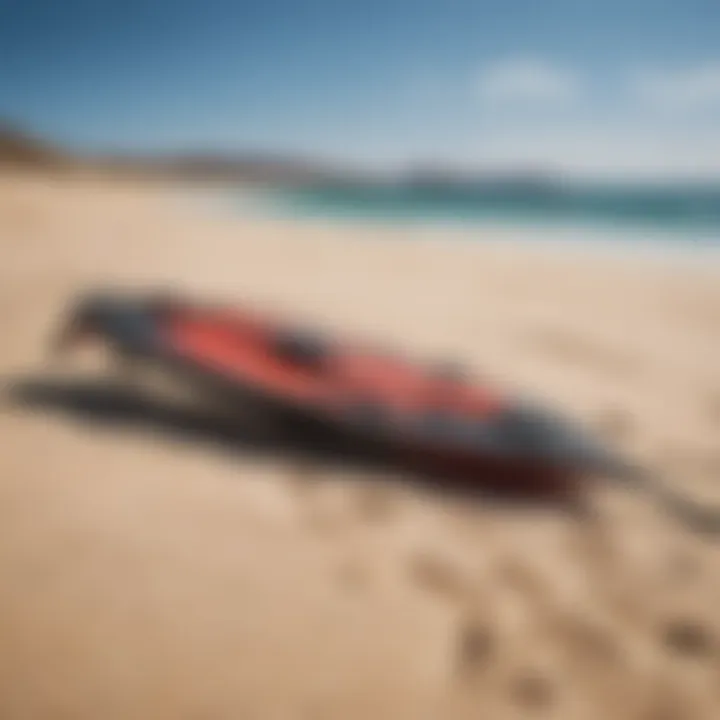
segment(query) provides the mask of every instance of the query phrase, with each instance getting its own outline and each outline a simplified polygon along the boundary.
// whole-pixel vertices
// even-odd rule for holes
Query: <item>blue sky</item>
[[[555,165],[581,174],[720,174],[720,4],[719,0],[263,0],[0,0],[0,116],[76,148],[136,150],[201,149],[279,151],[323,156],[384,168],[409,162],[444,162],[472,166]]]

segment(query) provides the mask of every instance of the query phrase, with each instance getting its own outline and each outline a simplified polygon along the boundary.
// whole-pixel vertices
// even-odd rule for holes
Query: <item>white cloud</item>
[[[540,59],[526,58],[510,58],[490,64],[481,70],[477,87],[481,98],[494,103],[541,102],[564,102],[573,98],[579,92],[579,84],[573,73],[555,64]]]
[[[720,59],[684,69],[668,70],[648,69],[637,72],[633,80],[633,86],[637,94],[644,100],[656,106],[671,110],[694,110],[711,106],[720,107]]]

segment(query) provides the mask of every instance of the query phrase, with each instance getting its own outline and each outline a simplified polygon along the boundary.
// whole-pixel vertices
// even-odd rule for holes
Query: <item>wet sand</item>
[[[91,415],[18,406],[5,397],[0,424],[0,718],[118,718],[318,720],[520,717],[712,720],[720,708],[720,570],[718,544],[680,529],[638,495],[604,485],[592,491],[595,521],[582,522],[550,509],[493,507],[433,491],[393,475],[317,461],[307,463],[278,448],[251,447],[234,452],[205,443],[182,443],[172,433],[119,427]],[[405,349],[418,357],[460,359],[473,373],[555,404],[603,434],[630,457],[662,470],[697,496],[720,503],[720,269],[512,245],[490,237],[485,243],[442,243],[442,231],[364,228],[229,217],[187,205],[164,191],[83,179],[0,176],[0,366],[6,390],[54,372],[43,350],[66,302],[79,290],[105,285],[164,287],[230,301],[247,302]]]

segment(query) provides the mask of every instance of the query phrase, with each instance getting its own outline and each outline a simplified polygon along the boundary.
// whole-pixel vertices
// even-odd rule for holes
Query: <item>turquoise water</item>
[[[544,229],[590,228],[625,236],[654,234],[665,239],[701,243],[720,243],[720,185],[668,186],[553,186],[542,189],[502,187],[413,187],[398,185],[316,187],[273,192],[263,203],[272,213],[303,218],[387,223],[454,224],[465,226],[486,225]]]
[[[714,229],[720,230],[720,187],[610,187],[560,188],[543,191],[521,191],[465,188],[431,189],[396,186],[377,186],[373,187],[319,187],[283,193],[283,201],[298,211],[316,214],[425,220],[434,218],[467,221],[477,220],[566,221],[574,224],[583,221],[608,224],[628,224],[655,227]]]

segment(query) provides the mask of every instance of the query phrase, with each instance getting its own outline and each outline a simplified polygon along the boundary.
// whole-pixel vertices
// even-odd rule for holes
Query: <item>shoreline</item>
[[[500,244],[513,249],[585,254],[589,253],[663,263],[681,262],[706,267],[707,263],[720,264],[720,232],[716,235],[710,230],[684,232],[672,229],[645,227],[633,225],[612,227],[588,222],[584,224],[519,222],[514,220],[455,220],[418,216],[411,218],[385,218],[378,216],[337,216],[298,212],[273,198],[275,190],[250,189],[202,188],[182,192],[178,197],[199,209],[248,220],[292,227],[296,225],[308,228],[347,234],[375,232],[386,235],[388,239],[399,238],[406,242],[413,235],[412,242],[435,245],[450,245],[454,243]]]

